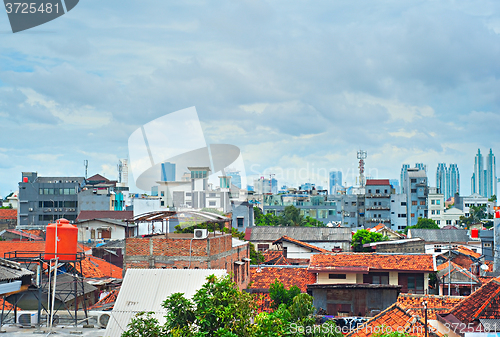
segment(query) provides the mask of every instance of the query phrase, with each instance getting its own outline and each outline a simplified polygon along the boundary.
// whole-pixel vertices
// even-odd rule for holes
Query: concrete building
[[[496,173],[496,160],[494,154],[492,153],[492,149],[490,149],[490,151],[486,159],[486,167],[485,171],[486,171],[485,177],[486,193],[485,197],[489,198],[494,195],[496,196],[497,194],[497,181],[498,181]]]
[[[254,226],[254,214],[253,205],[248,202],[236,203],[233,201],[231,202],[232,222],[232,227],[236,229],[241,232],[245,232],[246,228]]]
[[[85,177],[39,177],[36,172],[22,172],[22,180],[19,184],[19,198],[18,227],[25,229],[30,228],[43,228],[57,219],[61,218],[65,218],[71,221],[76,220],[79,211],[78,198],[78,194],[85,185]]]
[[[495,202],[490,202],[487,197],[482,196],[479,194],[475,193],[469,196],[461,197],[457,195],[455,197],[455,207],[463,211],[465,217],[470,217],[470,207],[472,206],[479,207],[477,206],[485,207],[486,212],[493,215],[494,211]]]
[[[478,239],[472,239],[467,230],[457,229],[459,230],[450,229],[446,230],[440,229],[408,229],[408,238],[422,238],[425,242],[425,246],[426,254],[441,254],[448,251],[450,248],[455,250],[458,246],[463,245],[473,250],[477,253],[481,254],[481,241]]]
[[[486,167],[484,167],[484,159],[479,148],[478,152],[475,157],[474,172],[471,178],[471,190],[472,194],[478,194],[484,197],[489,198],[497,193],[497,185],[498,179],[496,175],[496,160],[491,148],[486,160]]]
[[[434,188],[430,188],[429,191],[427,203],[428,207],[428,218],[433,220],[436,221],[441,220],[441,217],[444,212],[445,208],[444,201],[444,194],[437,192],[439,189]]]
[[[447,163],[438,163],[438,166],[436,172],[436,186],[437,190],[436,193],[444,195],[446,195],[448,190],[448,183],[447,185],[448,179],[447,180],[448,174],[448,170],[446,164]]]
[[[379,224],[390,225],[391,221],[391,186],[388,179],[371,179],[366,181],[365,192],[366,190],[365,199],[365,228],[373,227]]]
[[[406,194],[391,194],[390,199],[390,225],[392,229],[396,231],[405,229],[407,225],[407,198]]]
[[[456,194],[460,194],[460,175],[459,170],[457,164],[450,164],[448,169],[448,173],[446,182],[447,188],[447,192],[445,195],[445,200],[447,200],[451,198]]]
[[[239,171],[227,171],[225,172],[227,176],[231,177],[231,183],[240,189],[242,189],[242,182],[241,178],[240,173]]]
[[[401,194],[401,188],[400,183],[398,179],[390,179],[389,181],[391,185],[391,187],[394,191],[394,193],[399,194]]]
[[[275,178],[267,179],[264,177],[260,177],[259,179],[255,179],[254,182],[254,192],[257,194],[277,194],[278,192],[278,182]]]
[[[401,194],[406,193],[405,188],[405,184],[407,173],[407,169],[411,168],[409,164],[403,164],[401,170],[400,176],[400,180]]]
[[[416,225],[419,217],[423,218],[427,218],[427,206],[428,184],[426,172],[415,168],[413,169],[409,168],[407,172],[404,185],[405,186],[404,190],[409,192],[407,194],[407,226],[411,226]]]

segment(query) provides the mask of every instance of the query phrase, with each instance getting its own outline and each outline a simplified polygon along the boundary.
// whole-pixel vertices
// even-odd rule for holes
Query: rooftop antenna
[[[362,150],[358,150],[357,155],[357,159],[359,159],[359,183],[360,187],[364,187],[365,186],[364,167],[365,163],[364,161],[367,157],[367,152]]]
[[[87,179],[88,164],[88,160],[84,160],[85,174],[85,179]]]

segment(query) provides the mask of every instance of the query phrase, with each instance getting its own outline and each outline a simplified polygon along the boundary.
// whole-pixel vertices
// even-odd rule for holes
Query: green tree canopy
[[[272,301],[271,307],[277,309],[281,304],[285,304],[288,308],[292,303],[294,297],[301,293],[301,290],[296,286],[292,286],[288,290],[284,287],[283,283],[279,282],[277,279],[269,286],[269,294]]]
[[[406,227],[404,233],[407,234],[409,228],[410,229],[414,228],[417,229],[440,229],[440,227],[436,224],[434,220],[426,218],[419,218],[416,225]]]
[[[364,244],[381,241],[387,240],[388,238],[379,233],[373,232],[363,229],[357,231],[353,236],[351,245],[354,252],[369,252],[373,250],[368,247],[363,247]]]
[[[254,207],[254,217],[256,226],[294,226],[317,227],[325,227],[324,223],[309,216],[305,217],[300,214],[300,209],[292,205],[285,207],[283,211],[280,215],[275,215],[271,213],[263,214],[261,209],[257,207]]]

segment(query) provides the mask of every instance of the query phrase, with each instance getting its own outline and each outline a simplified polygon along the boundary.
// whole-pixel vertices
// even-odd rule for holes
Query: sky
[[[354,184],[357,173],[356,150],[367,150],[366,171],[374,178],[399,179],[402,163],[424,162],[427,166],[431,185],[435,185],[437,162],[457,163],[461,173],[461,194],[469,194],[475,154],[478,148],[500,155],[497,127],[500,123],[500,1],[331,1],[195,1],[81,0],[74,9],[60,18],[29,30],[13,34],[6,14],[0,13],[0,196],[16,190],[23,171],[37,171],[40,176],[84,176],[84,160],[88,160],[89,176],[97,172],[116,180],[118,159],[128,157],[128,137],[141,126],[168,113],[195,106],[207,144],[231,144],[240,148],[248,179],[275,173],[280,185],[310,182],[325,186],[329,170],[342,170],[346,184]]]

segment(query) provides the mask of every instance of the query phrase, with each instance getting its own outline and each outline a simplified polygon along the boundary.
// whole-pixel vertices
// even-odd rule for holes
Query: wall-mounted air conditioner
[[[110,312],[102,311],[93,311],[89,312],[89,315],[96,317],[97,325],[101,328],[106,328],[108,323],[109,322],[111,313]]]
[[[208,230],[206,229],[195,229],[194,232],[194,239],[203,239],[207,238],[208,234]]]
[[[22,311],[18,311],[17,314],[16,319],[16,323],[25,326],[33,326],[37,324],[38,322],[38,312]]]
[[[29,210],[31,213],[34,209],[33,208],[29,208]]]

